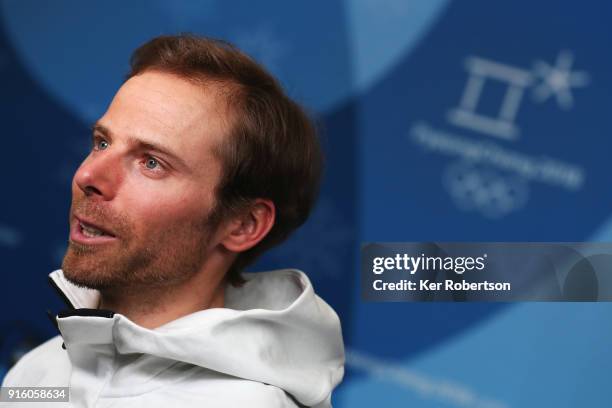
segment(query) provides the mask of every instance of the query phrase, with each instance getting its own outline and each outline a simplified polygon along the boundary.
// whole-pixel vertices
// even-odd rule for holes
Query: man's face
[[[92,150],[74,175],[70,216],[70,241],[62,266],[65,276],[74,283],[96,289],[125,289],[170,284],[184,281],[200,270],[212,245],[209,216],[215,205],[214,190],[220,178],[221,166],[211,151],[227,133],[225,104],[212,85],[202,87],[170,74],[155,72],[146,72],[129,80],[120,88],[108,109],[94,129]]]

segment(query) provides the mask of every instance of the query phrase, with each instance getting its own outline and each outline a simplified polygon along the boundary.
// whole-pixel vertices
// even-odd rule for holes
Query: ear
[[[273,201],[266,199],[256,199],[247,211],[234,219],[230,221],[225,237],[220,242],[227,250],[238,253],[245,251],[253,247],[265,237],[273,226],[275,221],[275,207]]]

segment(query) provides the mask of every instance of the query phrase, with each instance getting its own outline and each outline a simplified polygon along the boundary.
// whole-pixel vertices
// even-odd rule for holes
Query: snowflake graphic
[[[573,104],[572,88],[583,87],[589,84],[589,75],[583,71],[572,71],[573,56],[570,51],[565,50],[559,53],[555,65],[553,66],[543,61],[536,62],[534,69],[535,76],[540,78],[540,83],[533,89],[533,96],[537,102],[543,102],[554,96],[559,107],[566,110],[572,108]]]

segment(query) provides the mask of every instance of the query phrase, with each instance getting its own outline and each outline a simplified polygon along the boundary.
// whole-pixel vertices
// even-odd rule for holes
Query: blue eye
[[[159,166],[159,162],[154,158],[152,157],[148,157],[145,163],[145,166],[149,169],[154,169],[158,167]]]
[[[101,139],[97,141],[96,140],[95,146],[97,150],[105,150],[109,145],[109,143],[105,140]]]

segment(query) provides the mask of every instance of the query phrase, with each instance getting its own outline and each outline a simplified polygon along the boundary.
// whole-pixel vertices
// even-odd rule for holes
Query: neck
[[[130,290],[112,291],[100,291],[100,302],[98,308],[110,310],[125,316],[138,325],[150,329],[156,328],[176,319],[201,310],[220,307],[224,307],[224,299],[225,285],[223,279],[217,279],[216,282],[206,278],[211,275],[200,273],[186,281],[172,286],[136,288]]]

